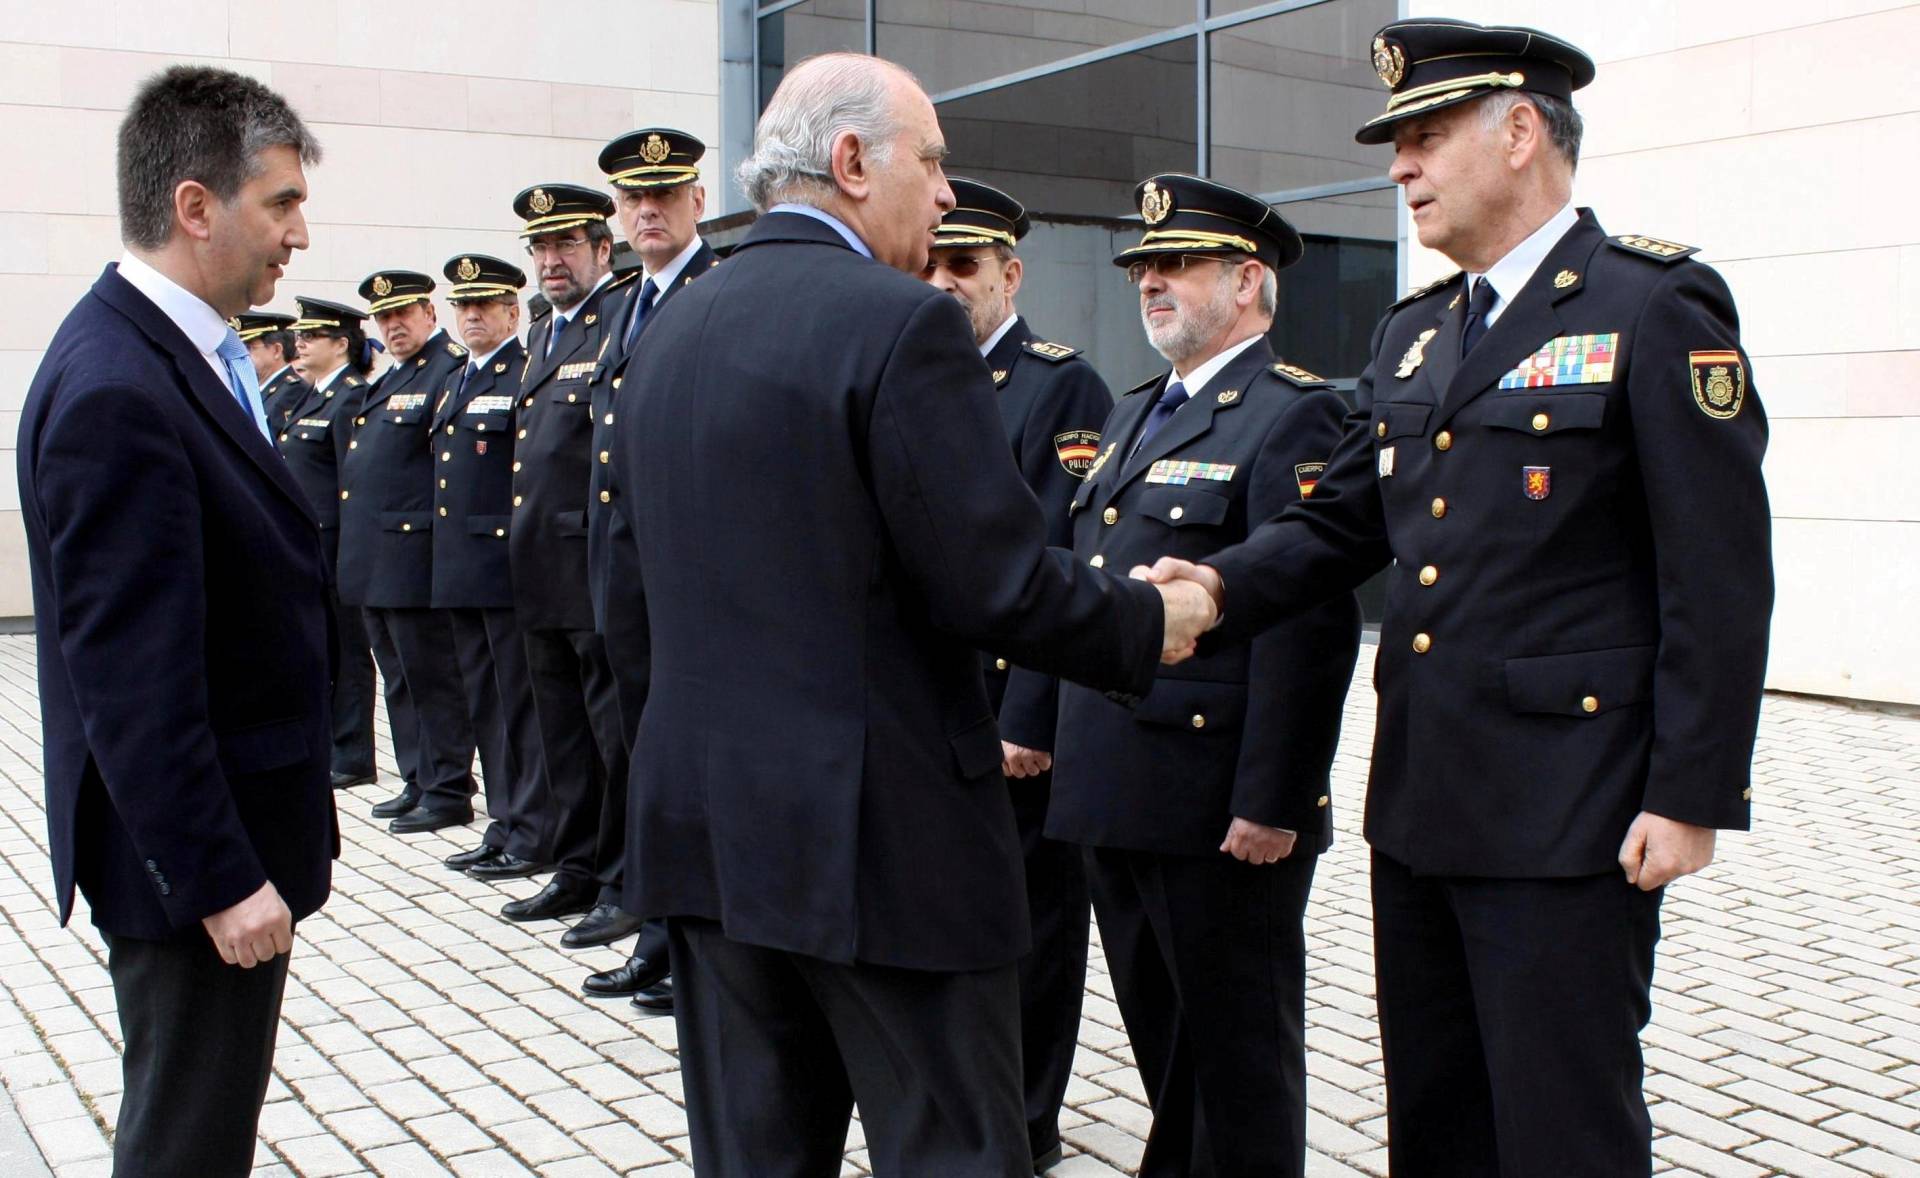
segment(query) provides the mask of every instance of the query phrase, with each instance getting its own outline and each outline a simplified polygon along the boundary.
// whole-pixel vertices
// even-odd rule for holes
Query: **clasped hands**
[[[1162,664],[1174,665],[1195,654],[1198,638],[1215,624],[1221,613],[1222,582],[1217,573],[1209,567],[1168,556],[1160,558],[1153,566],[1136,566],[1128,573],[1132,578],[1149,581],[1160,591],[1165,611]]]

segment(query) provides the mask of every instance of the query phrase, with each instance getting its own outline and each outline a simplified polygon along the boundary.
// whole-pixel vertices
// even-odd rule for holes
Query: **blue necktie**
[[[560,338],[567,325],[568,321],[566,316],[556,313],[553,317],[553,323],[546,354],[551,355],[557,346]]]
[[[1490,326],[1487,320],[1498,294],[1484,275],[1476,279],[1468,305],[1468,310],[1462,338],[1461,353],[1463,357],[1474,347]]]
[[[1132,453],[1137,453],[1166,423],[1189,397],[1183,385],[1180,381],[1174,381],[1167,386],[1150,410]]]
[[[266,421],[256,373],[245,344],[239,340],[236,332],[229,326],[216,351],[226,369],[229,387],[244,411],[270,443],[272,436]]]
[[[629,323],[628,330],[623,345],[624,349],[630,351],[652,309],[659,288],[650,276],[645,279],[638,295],[638,299]]]

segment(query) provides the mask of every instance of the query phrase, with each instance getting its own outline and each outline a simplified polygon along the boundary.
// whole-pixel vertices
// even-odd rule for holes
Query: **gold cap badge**
[[[1398,86],[1405,74],[1405,57],[1401,47],[1382,36],[1375,36],[1372,45],[1372,65],[1383,83],[1390,88]]]
[[[529,208],[537,215],[544,215],[552,211],[555,205],[554,198],[542,188],[536,188],[529,198]]]
[[[670,152],[669,146],[663,138],[656,133],[651,133],[640,147],[640,157],[648,164],[657,164],[667,159]]]
[[[463,257],[459,262],[456,269],[456,275],[462,282],[470,282],[479,277],[481,272],[478,264],[469,257]]]
[[[371,288],[376,297],[384,298],[392,292],[393,286],[391,281],[384,275],[376,275],[372,281]]]
[[[1141,213],[1144,221],[1150,225],[1157,225],[1166,219],[1172,211],[1173,205],[1172,196],[1170,192],[1159,187],[1155,182],[1150,180],[1145,184],[1141,196]]]

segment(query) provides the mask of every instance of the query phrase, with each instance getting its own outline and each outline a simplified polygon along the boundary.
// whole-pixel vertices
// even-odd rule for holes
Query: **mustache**
[[[1179,305],[1176,299],[1169,295],[1163,295],[1150,297],[1143,306],[1143,313],[1155,310],[1179,310]]]

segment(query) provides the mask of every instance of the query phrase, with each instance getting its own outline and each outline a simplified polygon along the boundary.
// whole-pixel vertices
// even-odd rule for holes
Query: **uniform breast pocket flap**
[[[1604,393],[1539,392],[1516,395],[1495,395],[1484,399],[1485,422],[1489,427],[1542,436],[1565,431],[1598,429],[1604,424],[1608,398]]]
[[[1651,695],[1656,646],[1644,645],[1551,655],[1506,659],[1505,676],[1510,706],[1517,713],[1589,717],[1602,715],[1625,706],[1647,702]]]
[[[1247,689],[1245,684],[1163,678],[1156,680],[1149,694],[1134,707],[1135,723],[1167,728],[1181,729],[1197,733],[1238,732],[1245,716]]]
[[[382,527],[386,532],[409,533],[425,533],[430,531],[433,517],[431,512],[381,512],[380,516]]]
[[[1424,435],[1434,407],[1429,404],[1382,401],[1374,405],[1375,422],[1372,428],[1376,441],[1391,442],[1394,438]]]
[[[1230,498],[1193,484],[1150,488],[1141,497],[1138,512],[1171,527],[1211,526],[1222,524],[1230,510]]]
[[[509,535],[511,515],[469,515],[467,519],[467,529],[470,536],[504,539]]]

